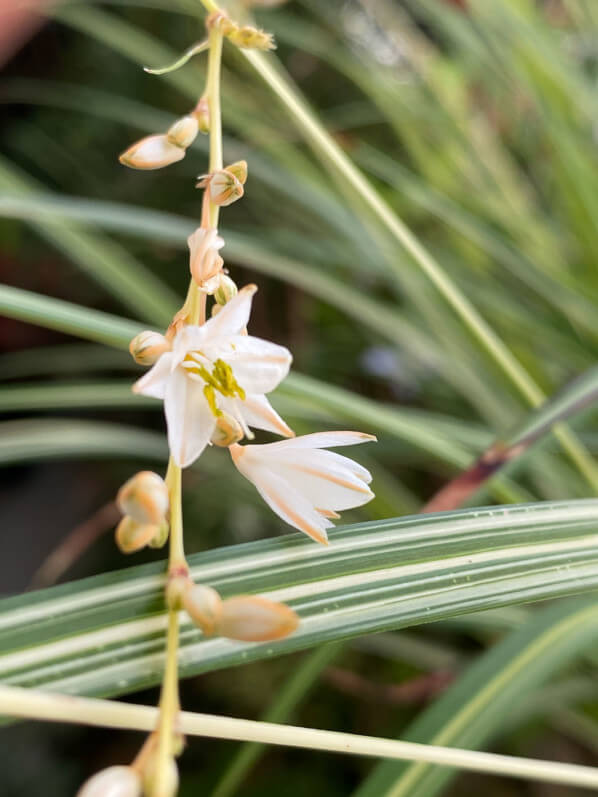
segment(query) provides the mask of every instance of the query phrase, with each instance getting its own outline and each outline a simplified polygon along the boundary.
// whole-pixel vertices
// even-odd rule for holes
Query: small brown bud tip
[[[254,642],[271,641],[283,638],[295,631],[299,623],[299,617],[295,612],[283,603],[274,602],[260,596],[239,596],[223,601],[220,619],[215,628],[215,633],[222,636],[241,641]]]
[[[202,95],[191,115],[194,116],[198,123],[199,132],[203,134],[209,133],[210,127],[210,116],[208,100],[206,95]]]
[[[149,330],[145,330],[133,338],[129,345],[129,350],[134,360],[140,365],[149,366],[154,364],[164,352],[170,350],[170,345],[163,334]]]
[[[153,538],[148,543],[149,547],[157,549],[163,547],[166,543],[168,539],[169,535],[169,524],[167,520],[163,520],[161,524],[157,527],[158,530]]]
[[[226,413],[222,413],[216,420],[216,426],[211,438],[211,442],[215,445],[219,447],[227,448],[233,444],[239,442],[244,436],[243,430],[237,420]]]
[[[214,172],[210,177],[208,187],[211,201],[218,206],[228,206],[242,197],[244,193],[243,185],[233,173],[225,169]]]
[[[238,294],[238,288],[235,282],[226,274],[220,274],[219,279],[218,286],[214,292],[214,300],[220,305],[225,305]]]
[[[130,766],[113,766],[99,772],[86,781],[77,793],[77,797],[142,797],[142,783],[140,775]]]
[[[123,165],[140,170],[151,170],[161,168],[181,160],[185,154],[185,150],[170,141],[166,135],[152,135],[138,141],[120,155],[119,160]]]
[[[208,635],[212,634],[221,616],[223,603],[218,592],[209,586],[194,584],[185,590],[182,596],[182,605],[187,612],[194,623],[199,626],[204,633]]]
[[[136,474],[121,487],[117,496],[117,504],[121,512],[125,515],[129,515],[139,523],[161,526],[166,517],[169,506],[169,495],[168,488],[164,480],[156,473],[149,471],[143,471]]]
[[[149,524],[141,524],[129,516],[125,516],[120,522],[116,529],[115,536],[116,542],[121,552],[127,554],[137,552],[146,546],[159,531],[157,526]]]
[[[246,160],[241,160],[225,167],[225,171],[232,173],[243,186],[246,182],[248,174],[248,166]]]
[[[155,756],[149,763],[144,772],[143,779],[144,794],[153,797],[176,797],[178,791],[179,781],[179,777],[177,765],[174,758],[170,758],[166,767],[161,772],[157,766],[157,759]]]
[[[199,131],[199,124],[197,118],[193,115],[188,115],[176,121],[169,129],[167,135],[168,141],[173,144],[184,149],[189,147],[196,137]]]

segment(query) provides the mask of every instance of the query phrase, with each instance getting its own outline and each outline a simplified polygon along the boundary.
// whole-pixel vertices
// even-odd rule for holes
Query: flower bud
[[[248,174],[248,168],[247,161],[241,160],[225,167],[225,171],[232,173],[243,186],[246,182]]]
[[[216,420],[216,425],[210,441],[216,446],[225,448],[243,439],[244,433],[242,428],[236,419],[226,413],[222,413]]]
[[[237,295],[238,291],[236,283],[226,274],[220,274],[219,283],[217,288],[214,292],[214,298],[219,305],[224,305]]]
[[[148,543],[149,547],[154,548],[162,548],[166,543],[168,539],[170,527],[168,522],[165,518],[157,528],[157,531],[153,538]]]
[[[159,772],[156,764],[157,758],[155,755],[147,767],[144,772],[143,781],[144,793],[153,797],[175,797],[178,791],[179,781],[179,777],[177,765],[174,758],[170,758],[166,767],[163,771]]]
[[[99,772],[86,781],[77,793],[77,797],[142,797],[142,784],[140,775],[130,766],[113,766]]]
[[[116,529],[115,536],[116,542],[121,552],[127,554],[136,552],[149,544],[152,539],[159,533],[159,527],[151,524],[141,524],[129,516],[125,516],[120,522]]]
[[[206,95],[202,95],[195,108],[192,114],[198,122],[198,130],[203,134],[209,133],[210,127],[210,115],[208,99]]]
[[[154,364],[161,355],[170,349],[170,345],[164,336],[157,332],[149,330],[145,330],[133,338],[129,345],[129,350],[133,358],[138,364],[148,366]]]
[[[219,206],[228,206],[242,197],[244,193],[244,189],[242,184],[235,175],[225,169],[213,173],[209,181],[209,188],[210,198],[213,203]]]
[[[135,169],[150,170],[164,167],[181,160],[185,154],[185,150],[169,141],[167,135],[153,135],[142,139],[134,144],[119,156],[119,161],[124,165]]]
[[[213,633],[221,615],[223,603],[217,591],[210,587],[205,585],[198,585],[192,584],[183,592],[181,600],[183,606],[195,624],[199,626],[204,633],[208,635]]]
[[[219,236],[215,228],[206,229],[198,228],[187,240],[190,251],[190,269],[192,277],[197,284],[201,285],[216,275],[221,269],[224,261],[217,251],[224,245],[224,240]]]
[[[150,524],[156,526],[160,526],[166,516],[169,506],[169,497],[168,488],[164,480],[156,473],[149,471],[143,471],[136,474],[121,487],[117,496],[117,504],[122,513],[130,516],[141,524]]]
[[[299,623],[299,618],[295,612],[283,603],[274,602],[259,596],[240,596],[223,601],[221,614],[215,628],[216,634],[236,640],[252,642],[269,641],[282,638],[292,633],[297,627]]]
[[[197,118],[193,115],[187,115],[177,120],[169,129],[167,135],[168,141],[173,144],[184,149],[190,146],[198,134],[199,128],[199,124]]]

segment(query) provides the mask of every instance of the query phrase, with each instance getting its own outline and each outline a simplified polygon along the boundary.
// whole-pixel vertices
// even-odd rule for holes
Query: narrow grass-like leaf
[[[523,627],[512,633],[478,659],[474,665],[428,709],[424,711],[401,737],[406,740],[479,749],[499,730],[515,705],[546,680],[564,664],[595,643],[598,638],[598,608],[594,599],[563,602],[535,615]],[[439,794],[452,776],[451,772],[431,767],[424,763],[398,764],[393,762],[379,766],[355,793],[361,797],[430,797]]]
[[[191,574],[195,581],[212,585],[225,595],[257,592],[289,603],[301,614],[301,626],[294,635],[277,643],[243,644],[221,639],[207,639],[187,621],[182,624],[180,671],[185,676],[367,633],[412,625],[474,611],[577,593],[598,588],[598,500],[570,501],[395,519],[340,528],[333,533],[330,548],[323,548],[295,533],[278,539],[219,549],[190,557]],[[157,563],[0,601],[0,679],[5,683],[92,695],[123,693],[159,682],[163,665],[163,632],[165,627],[163,563]]]

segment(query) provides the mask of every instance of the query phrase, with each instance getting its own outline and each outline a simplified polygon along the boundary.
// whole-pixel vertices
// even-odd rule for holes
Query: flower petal
[[[270,459],[275,459],[277,463],[299,467],[304,470],[315,468],[319,470],[329,470],[332,475],[336,474],[341,479],[345,477],[357,486],[362,488],[373,480],[368,470],[352,459],[335,452],[319,449],[296,449],[287,447],[267,454]]]
[[[236,380],[247,394],[265,394],[275,389],[288,373],[292,360],[290,352],[284,347],[255,337],[238,335],[227,337],[225,346],[223,341],[212,341],[202,347],[202,351],[213,362],[220,357],[231,366]]]
[[[276,473],[282,478],[286,480],[314,506],[335,510],[342,510],[360,506],[372,499],[374,495],[363,480],[342,462],[347,461],[352,467],[353,461],[330,452],[318,450],[308,451],[288,451],[288,457],[277,457],[275,467]]]
[[[254,462],[251,449],[259,449],[260,446],[238,446],[230,450],[236,467],[248,480],[252,482],[264,500],[277,515],[290,525],[302,531],[315,540],[323,544],[328,544],[326,529],[333,527],[332,523],[317,511],[301,493],[295,489],[293,485],[266,467]]]
[[[293,438],[290,442],[282,441],[268,445],[273,446],[279,446],[283,445],[287,448],[325,448],[359,444],[369,442],[376,442],[377,438],[373,435],[359,432],[349,431],[331,431],[327,432],[314,433]]]
[[[294,433],[274,409],[264,395],[248,395],[245,400],[231,399],[218,397],[218,404],[221,409],[236,417],[236,411],[240,411],[247,426],[272,432],[285,437],[293,437]],[[233,401],[235,405],[234,409],[230,405]]]
[[[132,388],[133,392],[144,395],[160,399],[164,398],[166,390],[166,385],[170,375],[173,358],[172,353],[168,352],[161,355],[157,361],[153,366],[145,375],[135,382]]]
[[[206,338],[213,339],[220,337],[224,337],[240,335],[247,325],[250,317],[253,296],[257,290],[257,286],[251,284],[242,288],[235,297],[226,304],[215,317],[208,320],[204,327]]]
[[[208,443],[215,429],[216,420],[210,409],[203,392],[203,384],[188,378],[183,369],[179,368],[172,373],[168,382],[165,398],[165,409],[168,431],[168,440],[171,453],[176,464],[180,467],[186,467],[194,462],[200,455]]]

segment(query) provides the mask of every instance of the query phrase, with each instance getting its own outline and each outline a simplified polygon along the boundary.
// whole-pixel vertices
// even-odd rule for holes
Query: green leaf
[[[63,220],[48,220],[32,214],[28,222],[38,231],[40,235],[54,245],[96,281],[102,285],[127,308],[150,322],[167,324],[181,304],[172,290],[142,264],[137,261],[122,247],[114,241]],[[0,188],[25,196],[35,188],[35,184],[17,171],[8,161],[0,157]]]
[[[333,532],[330,548],[318,547],[301,535],[291,533],[282,538],[219,549],[189,557],[193,580],[212,585],[225,595],[256,592],[290,603],[303,619],[297,633],[277,643],[245,644],[206,638],[186,620],[182,625],[180,665],[182,677],[367,633],[419,624],[468,612],[579,593],[598,587],[598,500],[550,503],[403,518],[340,528]],[[0,601],[0,678],[4,683],[92,695],[117,694],[158,683],[163,668],[164,563],[156,563]]]
[[[534,615],[523,627],[510,634],[476,661],[474,665],[401,735],[402,740],[422,742],[427,744],[480,749],[507,723],[511,710],[561,667],[595,643],[598,638],[598,607],[594,599],[562,602]],[[455,773],[444,768],[432,767],[425,763],[408,763],[387,762],[380,764],[356,792],[356,797],[432,797],[440,793]]]

